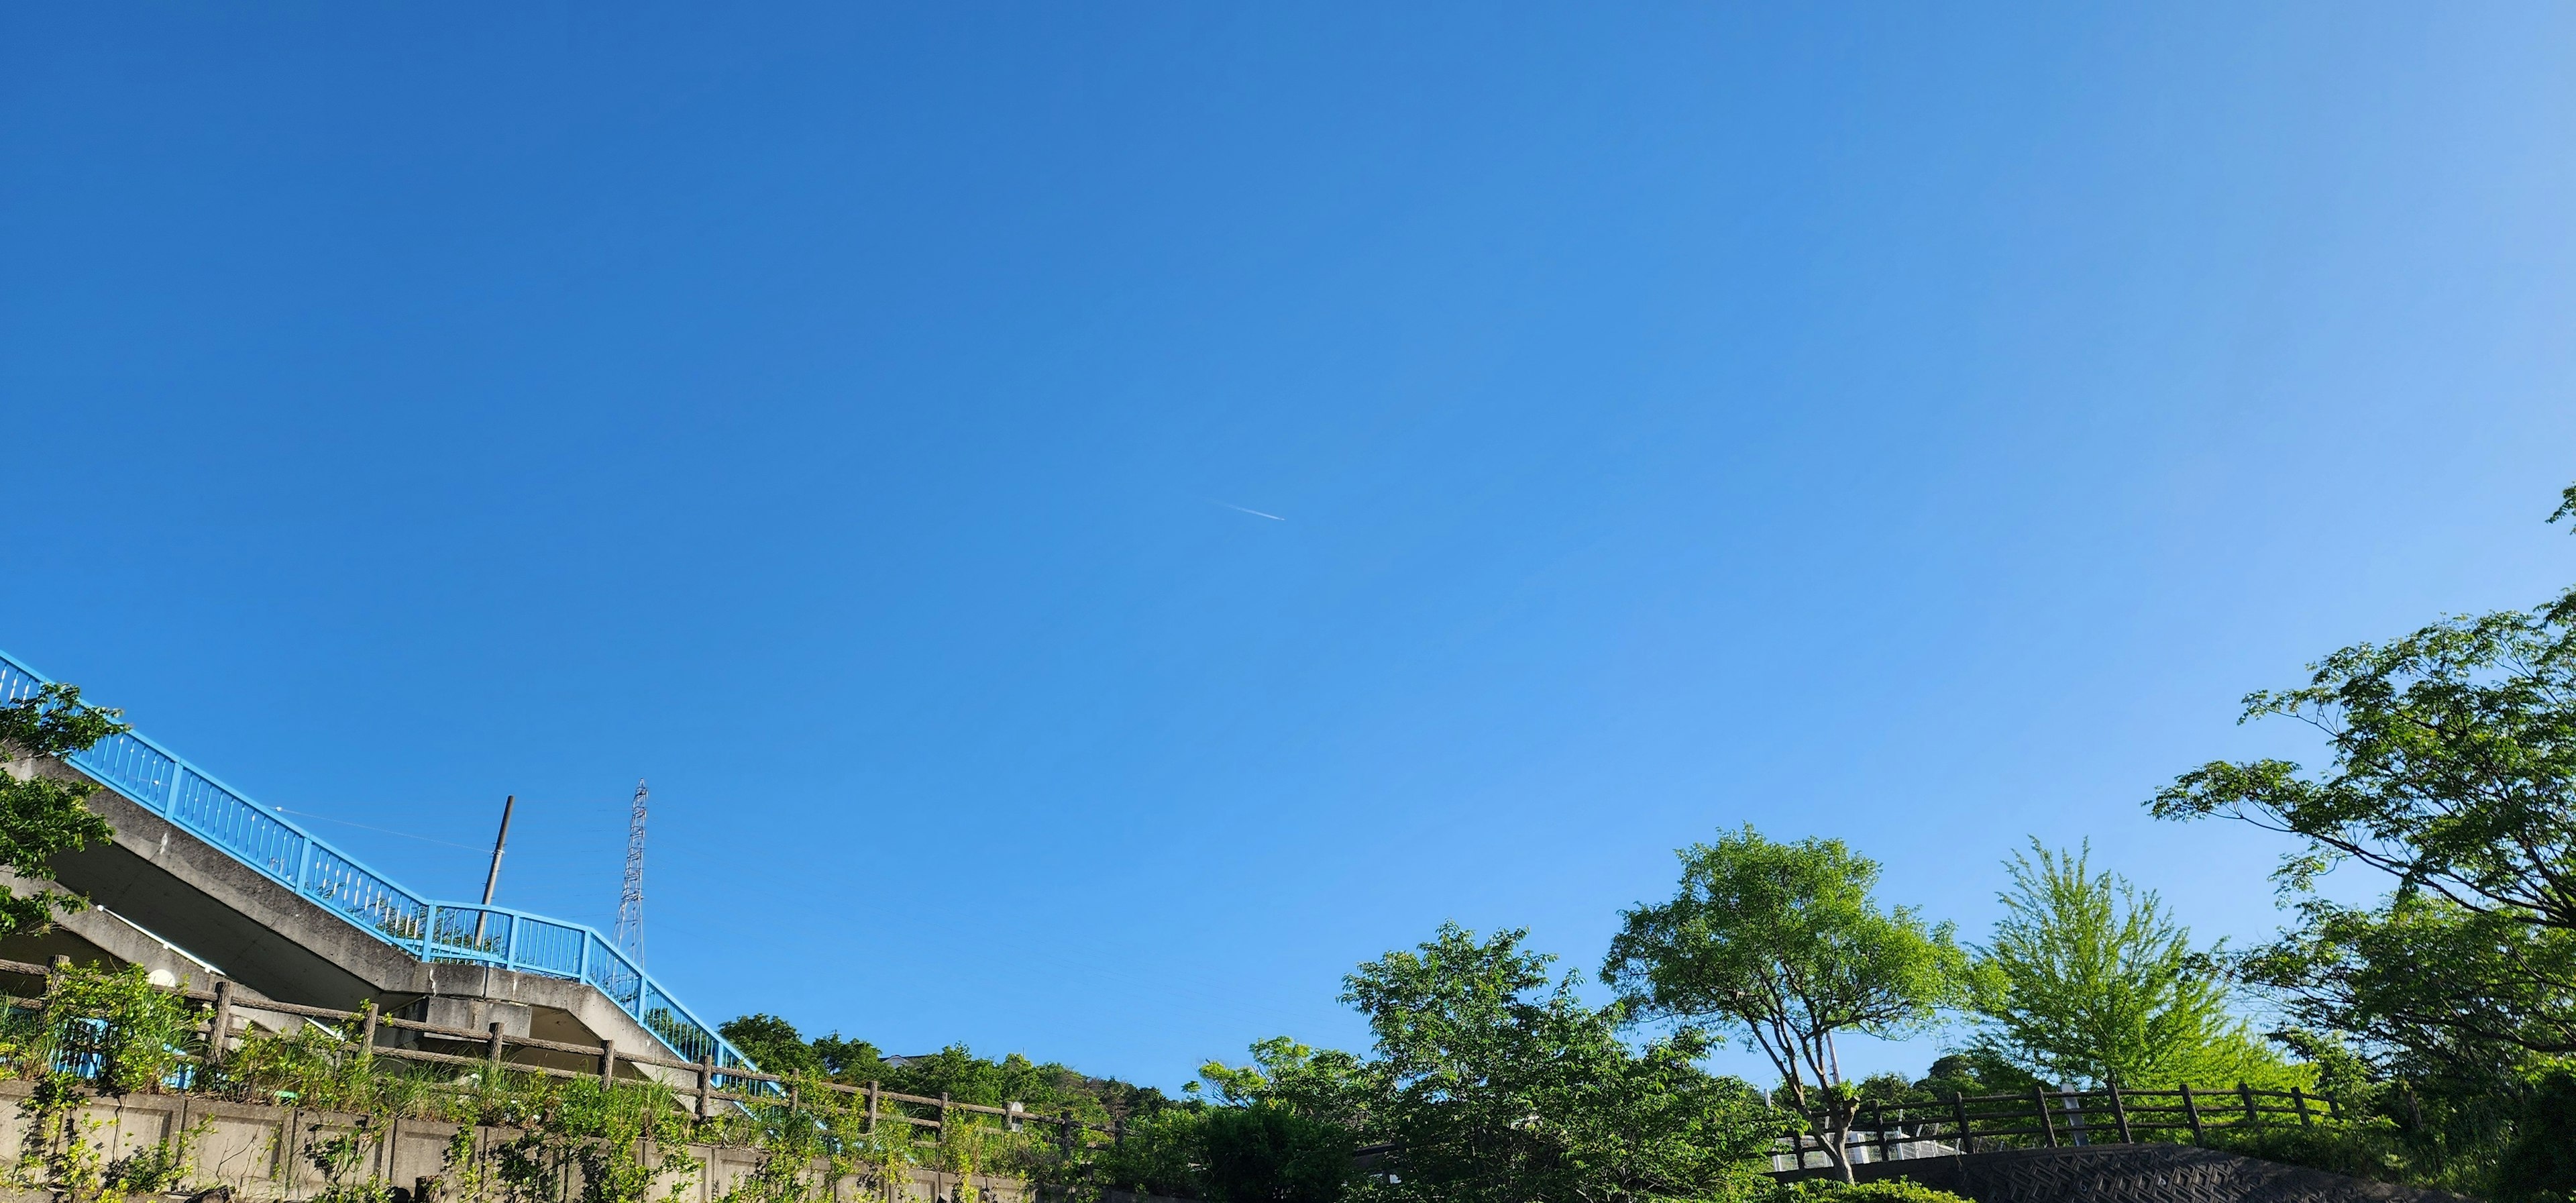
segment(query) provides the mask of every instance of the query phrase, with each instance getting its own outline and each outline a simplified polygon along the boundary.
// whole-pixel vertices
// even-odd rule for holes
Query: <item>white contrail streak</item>
[[[1243,513],[1275,521],[1286,521],[1281,516],[1247,508],[1229,503],[1219,501],[1215,504]]]

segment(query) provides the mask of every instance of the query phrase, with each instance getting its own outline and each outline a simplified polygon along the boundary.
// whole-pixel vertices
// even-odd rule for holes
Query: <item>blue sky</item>
[[[2085,839],[2214,938],[2270,929],[2269,845],[2244,830],[2151,824],[2140,800],[2200,759],[2303,747],[2292,731],[2234,727],[2235,699],[2334,647],[2458,611],[2535,603],[2576,576],[2576,542],[2539,522],[2576,471],[2576,11],[2562,6],[777,6],[20,6],[0,15],[0,438],[11,466],[0,646],[128,711],[143,729],[421,890],[470,895],[501,796],[523,799],[500,900],[606,926],[615,909],[627,793],[651,779],[650,965],[701,1013],[766,1010],[911,1053],[959,1040],[1170,1086],[1260,1036],[1363,1043],[1334,993],[1348,967],[1455,919],[1596,965],[1619,909],[1670,890],[1673,849],[1727,826],[1843,837],[1886,862],[1884,895],[1982,932],[2015,845]],[[1931,1039],[1846,1052],[1863,1068],[1922,1068]]]

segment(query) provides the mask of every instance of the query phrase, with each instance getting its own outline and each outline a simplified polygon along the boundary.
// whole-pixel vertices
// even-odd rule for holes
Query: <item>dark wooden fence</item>
[[[897,1092],[873,1082],[862,1085],[799,1079],[701,1060],[691,1063],[620,1048],[611,1040],[580,1044],[506,1034],[498,1022],[479,1033],[384,1015],[371,1006],[356,1012],[239,997],[229,980],[218,979],[212,991],[162,987],[194,1008],[205,1061],[218,1065],[251,1029],[238,1012],[249,1010],[328,1022],[368,1055],[428,1064],[606,1082],[647,1076],[672,1087],[700,1119],[725,1107],[764,1108],[818,1104],[840,1110],[863,1108],[868,1132],[879,1123],[901,1123],[939,1133],[953,1123],[970,1123],[1019,1132],[1028,1123],[1054,1127],[1056,1143],[1070,1150],[1122,1137],[1121,1124],[1097,1125],[1070,1116],[1036,1113],[1015,1102],[997,1107]],[[51,966],[0,959],[0,973],[44,979],[44,998],[7,998],[9,1004],[41,1009],[51,995],[54,975],[69,964],[59,956]],[[802,1096],[817,1088],[826,1094],[821,1100]]]
[[[1944,1103],[1901,1105],[1864,1105],[1846,1145],[1856,1163],[1910,1159],[2006,1149],[2154,1141],[2201,1144],[2227,1129],[2295,1124],[2306,1125],[2341,1118],[2335,1099],[2294,1087],[2288,1090],[2259,1089],[2240,1083],[2233,1087],[2144,1090],[2116,1087],[2068,1092],[2036,1088],[2026,1093],[1953,1097]],[[1821,1116],[1810,1116],[1810,1133],[1792,1138],[1779,1157],[1791,1163],[1777,1169],[1817,1168],[1830,1164]]]

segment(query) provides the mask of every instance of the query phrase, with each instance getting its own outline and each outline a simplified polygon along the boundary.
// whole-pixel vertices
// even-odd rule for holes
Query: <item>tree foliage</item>
[[[2217,947],[2198,950],[2158,897],[2109,872],[2091,872],[2088,847],[2071,853],[2052,851],[2032,841],[2031,850],[2006,862],[2011,888],[1998,896],[2005,910],[1988,945],[1977,947],[1966,1002],[1977,1028],[1976,1046],[2046,1082],[2161,1087],[2248,1082],[2263,1086],[2288,1085],[2292,1067],[2267,1049],[2229,1007],[2234,987]]]
[[[2576,589],[2529,610],[2457,616],[2387,642],[2354,644],[2311,664],[2303,686],[2247,695],[2242,719],[2291,718],[2321,735],[2326,763],[2314,771],[2282,759],[2212,762],[2182,775],[2149,803],[2159,818],[2228,817],[2295,838],[2274,876],[2298,915],[2292,930],[2242,959],[2247,979],[2274,992],[2323,1066],[2392,1133],[2389,1153],[2419,1179],[2499,1198],[2570,1198],[2562,1149],[2576,1138],[2562,1075],[2576,1065]],[[2318,879],[2349,864],[2383,873],[2389,891],[2365,905],[2323,895]],[[2576,516],[2576,486],[2569,487],[2551,520]]]
[[[83,703],[76,686],[48,683],[31,695],[0,705],[0,864],[22,877],[41,880],[52,876],[51,859],[58,854],[113,839],[113,831],[104,820],[86,808],[85,801],[97,787],[88,781],[67,780],[43,774],[39,763],[72,754],[127,730],[120,712]],[[24,895],[0,885],[0,935],[43,930],[59,914],[82,908],[87,902],[76,894],[46,890]]]
[[[1828,1151],[1848,1179],[1842,1141],[1857,1116],[1856,1096],[1844,1080],[1834,1039],[1843,1031],[1893,1037],[1922,1026],[1951,993],[1965,965],[1948,924],[1929,925],[1911,908],[1882,909],[1871,897],[1879,867],[1836,840],[1810,838],[1788,845],[1767,840],[1750,827],[1680,852],[1684,872],[1673,900],[1627,911],[1600,975],[1638,1015],[1729,1026],[1770,1059],[1799,1113],[1822,1112]]]
[[[1624,1008],[1587,1008],[1575,994],[1573,975],[1550,984],[1547,956],[1522,951],[1523,931],[1505,931],[1485,940],[1445,923],[1430,942],[1367,963],[1347,978],[1344,999],[1367,1016],[1378,1056],[1366,1064],[1377,1097],[1370,1109],[1371,1134],[1393,1145],[1391,1180],[1381,1188],[1390,1199],[1445,1203],[1521,1203],[1534,1200],[1695,1199],[1737,1194],[1780,1129],[1756,1091],[1740,1081],[1714,1077],[1695,1066],[1707,1047],[1695,1029],[1635,1051],[1618,1039]]]
[[[719,1032],[765,1071],[784,1075],[809,1074],[847,1085],[880,1084],[884,1089],[927,1097],[946,1095],[958,1102],[997,1106],[1016,1100],[1045,1115],[1069,1115],[1096,1123],[1151,1114],[1176,1105],[1158,1089],[1088,1076],[1059,1063],[1037,1063],[1015,1052],[996,1059],[981,1058],[964,1045],[951,1045],[929,1055],[891,1058],[866,1041],[847,1039],[836,1032],[808,1040],[793,1024],[777,1016],[763,1013],[741,1016],[719,1025]]]
[[[2254,970],[2285,991],[2309,1023],[2358,1034],[2381,1051],[2440,1060],[2576,1055],[2576,625],[2576,591],[2548,606],[2452,619],[2387,643],[2346,647],[2313,666],[2308,685],[2248,696],[2245,719],[2288,716],[2324,734],[2332,762],[2319,773],[2282,760],[2215,762],[2184,774],[2150,804],[2161,818],[2225,816],[2298,837],[2275,876],[2302,899],[2299,929],[2251,961]],[[2371,907],[2346,906],[2313,893],[2318,876],[2343,863],[2367,866],[2392,878],[2391,895]]]

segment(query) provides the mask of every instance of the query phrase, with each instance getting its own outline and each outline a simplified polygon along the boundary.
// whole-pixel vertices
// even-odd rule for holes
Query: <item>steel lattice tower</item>
[[[614,931],[615,942],[641,969],[644,963],[643,897],[643,865],[646,831],[648,790],[644,781],[640,779],[633,800],[620,903]]]

